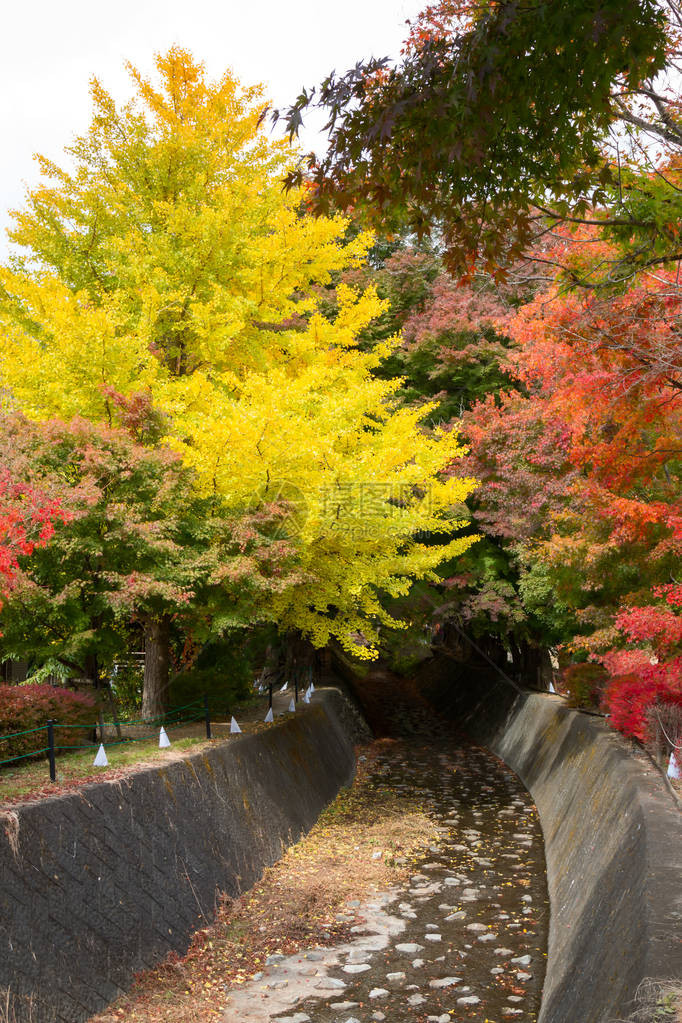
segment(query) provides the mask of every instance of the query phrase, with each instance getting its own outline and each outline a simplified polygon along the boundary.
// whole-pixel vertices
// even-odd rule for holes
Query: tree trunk
[[[150,617],[144,623],[145,657],[142,706],[142,716],[145,721],[160,717],[166,710],[168,703],[170,652],[170,621],[166,615],[158,618]]]

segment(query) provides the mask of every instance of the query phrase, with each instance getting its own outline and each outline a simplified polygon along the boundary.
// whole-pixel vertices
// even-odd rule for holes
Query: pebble
[[[304,1013],[297,1013],[291,1016],[279,1017],[278,1023],[308,1023],[312,1017]]]
[[[395,946],[395,947],[398,952],[405,954],[414,954],[418,952],[423,950],[424,946],[416,943],[402,943]]]
[[[522,956],[511,958],[511,962],[518,965],[525,966],[530,965],[531,961],[531,955],[524,955]]]
[[[412,966],[415,970],[424,966],[424,960],[419,958],[417,958],[412,961]]]
[[[430,1023],[450,1023],[451,1019],[450,1015],[446,1013],[439,1016],[431,1015],[426,1018]]]
[[[464,1005],[472,1005],[480,1003],[480,998],[474,995],[469,995],[457,999],[457,1004]]]
[[[383,988],[373,988],[369,994],[369,998],[372,999],[380,997],[386,997],[389,993],[388,989]]]
[[[360,1003],[353,1001],[342,1001],[340,1002],[331,1002],[329,1006],[333,1009],[343,1011],[353,1008],[357,1007]]]
[[[427,1000],[424,996],[418,993],[412,995],[407,999],[408,1003],[412,1006],[417,1006],[422,1004]]]
[[[372,1014],[372,1020],[377,1021],[377,1023],[382,1023],[386,1018],[385,1014],[381,1012],[377,1011]]]
[[[488,926],[480,923],[473,923],[466,925],[466,929],[473,932],[484,932],[488,930]]]
[[[346,987],[346,983],[339,979],[327,977],[320,980],[315,986],[316,989],[326,989],[324,988],[342,989]]]
[[[342,971],[351,974],[359,974],[371,969],[371,965],[367,963],[351,963],[343,966]]]
[[[439,978],[429,981],[429,986],[432,988],[443,988],[455,985],[460,982],[462,978],[458,977],[447,977],[443,978]]]
[[[405,972],[391,972],[386,975],[387,980],[393,982],[400,981],[405,979]]]
[[[432,942],[439,942],[443,939],[440,933],[434,933],[430,932],[430,933],[425,934],[425,940]]]

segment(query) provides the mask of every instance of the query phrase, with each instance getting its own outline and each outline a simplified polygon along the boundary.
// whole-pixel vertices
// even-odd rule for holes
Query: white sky
[[[425,6],[424,0],[272,0],[72,0],[3,0],[0,42],[0,260],[9,251],[5,235],[8,209],[21,206],[25,187],[39,180],[32,157],[36,151],[64,164],[63,147],[89,124],[88,80],[94,73],[117,100],[127,98],[131,90],[122,62],[129,60],[146,72],[152,72],[153,54],[179,42],[204,61],[211,77],[218,77],[229,65],[246,85],[262,81],[275,104],[284,106],[298,96],[301,86],[317,85],[331,69],[344,70],[368,55],[397,57],[406,32],[405,22]],[[303,139],[312,148],[314,138]]]

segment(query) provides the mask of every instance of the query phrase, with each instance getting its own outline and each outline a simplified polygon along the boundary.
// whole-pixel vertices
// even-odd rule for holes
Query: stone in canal
[[[530,955],[523,955],[523,956],[512,958],[511,962],[517,965],[523,966],[527,966],[531,964],[531,959]]]
[[[389,993],[387,989],[381,988],[373,988],[369,994],[369,998],[373,999],[387,996]]]
[[[278,965],[285,960],[285,956],[281,954],[272,954],[267,957],[265,963],[266,966]]]
[[[427,1000],[424,996],[419,993],[414,993],[416,994],[411,995],[407,1000],[410,1005],[414,1007],[422,1004]]]
[[[404,980],[406,976],[404,972],[391,972],[386,975],[387,980],[394,982]]]
[[[462,978],[458,977],[445,977],[443,978],[439,978],[429,981],[429,986],[436,989],[449,987],[458,984]]]
[[[394,946],[399,953],[411,955],[423,950],[424,946],[416,943],[401,943]]]
[[[457,1004],[464,1005],[474,1005],[480,1003],[480,998],[474,995],[468,995],[457,999]]]
[[[370,963],[350,963],[342,966],[343,972],[351,974],[359,974],[371,969]]]

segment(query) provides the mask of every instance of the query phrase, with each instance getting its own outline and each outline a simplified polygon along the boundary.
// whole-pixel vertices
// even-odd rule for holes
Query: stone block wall
[[[77,1023],[102,1008],[128,987],[134,973],[159,961],[168,951],[185,952],[193,932],[212,920],[221,891],[233,896],[249,888],[292,842],[312,826],[320,812],[353,777],[355,764],[352,740],[343,721],[347,716],[340,694],[333,690],[318,694],[315,704],[259,733],[235,738],[192,756],[137,772],[120,781],[92,784],[70,794],[24,805],[0,816],[0,991],[7,990],[18,1023]]]

